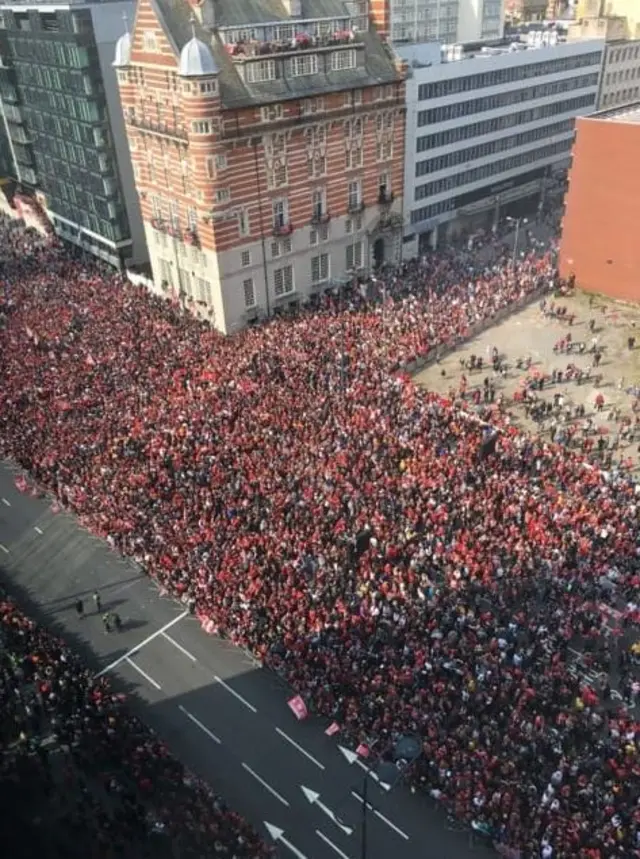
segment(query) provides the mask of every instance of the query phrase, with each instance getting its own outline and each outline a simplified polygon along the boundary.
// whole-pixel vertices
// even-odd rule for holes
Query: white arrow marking
[[[408,841],[410,837],[368,802],[366,803],[367,809],[371,812],[404,839]],[[362,805],[364,804],[364,799],[360,794],[355,791],[351,791],[351,795]]]
[[[357,753],[341,745],[337,747],[351,766],[354,762],[373,779],[378,783],[380,787],[387,791],[391,790],[391,785],[381,781],[378,775],[363,762]]]
[[[355,752],[341,745],[338,745],[338,748],[345,758],[350,765],[358,761],[359,757]]]
[[[276,842],[280,842],[285,846],[299,859],[307,859],[307,857],[290,842],[284,836],[284,830],[265,821],[263,822],[271,838]]]
[[[318,808],[330,818],[334,824],[338,826],[346,835],[352,835],[353,829],[341,823],[338,819],[333,811],[320,801],[320,794],[302,785],[301,789],[307,799],[311,804],[315,804]]]

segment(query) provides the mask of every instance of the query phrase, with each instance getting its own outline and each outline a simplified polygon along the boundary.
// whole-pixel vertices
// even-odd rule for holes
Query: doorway
[[[385,256],[385,243],[384,238],[380,237],[375,240],[373,247],[373,252],[374,266],[377,270],[384,262]]]

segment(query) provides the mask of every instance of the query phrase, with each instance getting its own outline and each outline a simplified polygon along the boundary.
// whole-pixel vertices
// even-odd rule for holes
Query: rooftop
[[[595,113],[590,118],[609,121],[628,123],[640,123],[640,102],[636,102],[612,109]]]

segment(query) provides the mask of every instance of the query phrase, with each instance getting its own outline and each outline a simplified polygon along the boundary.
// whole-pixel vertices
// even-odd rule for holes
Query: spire
[[[190,21],[192,34],[192,38],[196,39],[196,18],[194,14],[193,13],[190,17]]]
[[[128,16],[125,10],[122,15],[125,27],[125,31],[128,35],[129,33],[129,29]]]

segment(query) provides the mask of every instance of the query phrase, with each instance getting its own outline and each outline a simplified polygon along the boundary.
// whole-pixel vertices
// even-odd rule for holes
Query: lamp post
[[[512,258],[512,264],[514,269],[515,267],[518,250],[520,228],[521,224],[527,225],[529,219],[521,217],[515,218],[508,216],[504,219],[511,223],[515,223],[515,231]]]

